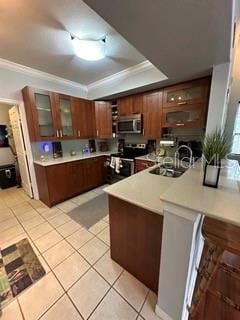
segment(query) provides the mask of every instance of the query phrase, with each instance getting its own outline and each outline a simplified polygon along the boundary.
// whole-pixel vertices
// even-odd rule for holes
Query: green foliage
[[[222,159],[229,153],[231,149],[231,145],[229,137],[226,133],[226,132],[218,128],[216,128],[212,133],[206,134],[202,142],[202,152],[205,158],[208,163],[220,161]]]

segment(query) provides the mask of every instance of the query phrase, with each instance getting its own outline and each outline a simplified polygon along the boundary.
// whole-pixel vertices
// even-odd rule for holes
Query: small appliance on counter
[[[99,150],[100,152],[104,152],[108,151],[108,143],[105,141],[101,141],[99,142],[98,143],[99,146]]]
[[[54,141],[53,140],[52,145],[53,158],[58,158],[63,157],[62,146],[60,141]]]
[[[123,152],[114,153],[107,157],[106,165],[107,169],[107,183],[112,184],[130,176],[134,174],[134,158],[148,154],[147,153],[147,151],[146,144],[134,144],[126,143],[123,147],[123,151],[122,150],[122,146],[123,145],[119,146],[119,151]],[[116,164],[116,167],[113,166],[113,163]]]
[[[158,156],[162,157],[163,156],[170,156],[170,150],[169,152],[170,148],[176,147],[175,146],[176,142],[175,139],[172,139],[168,138],[170,139],[164,138],[166,139],[161,139],[159,143],[159,145]]]
[[[90,153],[92,153],[96,152],[96,147],[95,140],[94,139],[90,139],[89,141],[88,139],[88,142]]]

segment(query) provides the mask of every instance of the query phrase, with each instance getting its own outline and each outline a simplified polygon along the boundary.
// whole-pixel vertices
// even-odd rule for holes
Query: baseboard
[[[165,312],[157,305],[156,304],[155,311],[155,312],[160,319],[163,320],[175,320],[173,319]]]

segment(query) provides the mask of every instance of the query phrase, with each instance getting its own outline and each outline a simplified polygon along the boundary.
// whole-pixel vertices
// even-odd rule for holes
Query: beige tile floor
[[[24,238],[28,238],[46,271],[46,275],[32,286],[28,288],[3,309],[1,320],[80,320],[84,319],[95,320],[159,320],[154,311],[157,296],[110,258],[109,220],[107,216],[87,230],[69,217],[67,213],[77,206],[90,200],[102,193],[103,186],[94,190],[64,202],[50,209],[40,201],[29,199],[22,189],[13,188],[5,190],[0,190],[0,247],[4,248]]]

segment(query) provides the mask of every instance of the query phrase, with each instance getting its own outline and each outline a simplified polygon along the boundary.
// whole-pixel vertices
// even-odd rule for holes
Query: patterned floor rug
[[[17,243],[0,251],[0,309],[12,299],[25,289],[31,285],[45,275],[45,271],[39,261],[28,240],[29,239],[23,239]]]

